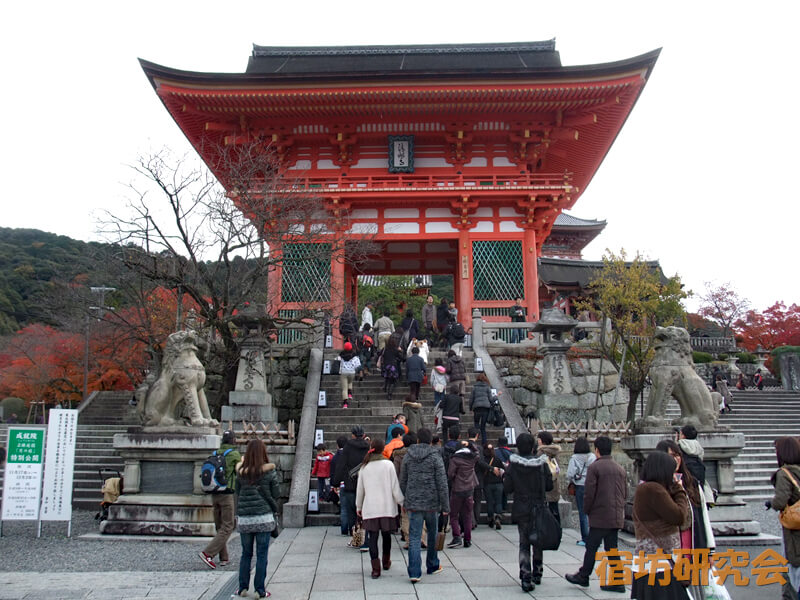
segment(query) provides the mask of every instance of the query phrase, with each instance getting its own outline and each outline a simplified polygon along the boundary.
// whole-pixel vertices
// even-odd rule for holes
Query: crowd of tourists
[[[482,499],[486,499],[486,521],[490,528],[501,530],[511,497],[510,520],[517,525],[519,544],[519,576],[522,589],[529,592],[542,583],[545,550],[557,549],[561,539],[559,446],[548,431],[518,435],[515,452],[503,436],[494,444],[480,440],[481,430],[472,426],[463,440],[459,425],[448,426],[446,441],[424,426],[411,430],[402,414],[397,414],[384,435],[369,439],[360,425],[353,426],[350,438],[339,437],[335,455],[319,444],[313,466],[320,497],[336,496],[340,506],[340,529],[351,548],[370,553],[372,578],[391,568],[392,535],[399,531],[408,553],[407,573],[413,584],[423,576],[422,549],[426,575],[442,573],[438,552],[443,549],[470,549]],[[634,494],[632,517],[636,541],[635,552],[647,558],[632,565],[633,570],[664,572],[657,582],[634,576],[629,595],[637,600],[682,600],[706,598],[707,588],[693,584],[680,574],[697,570],[679,563],[702,561],[703,551],[713,552],[716,546],[707,511],[716,498],[706,479],[704,452],[695,428],[688,424],[678,431],[675,439],[662,439],[644,462]],[[263,441],[250,440],[242,457],[232,431],[225,431],[217,454],[231,481],[211,497],[217,534],[199,555],[210,569],[229,564],[227,541],[236,526],[241,538],[238,595],[245,596],[250,587],[252,562],[255,553],[254,588],[259,598],[270,596],[265,586],[270,539],[278,535],[278,478]],[[627,495],[626,471],[612,458],[612,439],[599,435],[591,445],[586,438],[577,438],[566,472],[567,494],[575,496],[584,558],[578,571],[564,576],[572,584],[588,588],[601,544],[607,552],[617,549]],[[796,599],[800,585],[800,439],[786,436],[774,441],[779,469],[771,476],[776,494],[765,506],[781,512],[788,573],[782,597]],[[625,593],[626,585],[612,581],[600,585],[604,591]],[[677,561],[662,561],[662,556],[673,556]]]

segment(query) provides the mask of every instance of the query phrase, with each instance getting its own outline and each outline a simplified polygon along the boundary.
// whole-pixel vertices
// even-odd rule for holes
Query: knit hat
[[[441,374],[445,374],[446,373],[446,369],[444,366],[440,365],[435,367],[436,371]]]
[[[352,351],[353,347],[351,343],[350,342],[346,342],[344,345],[344,350],[347,351]]]

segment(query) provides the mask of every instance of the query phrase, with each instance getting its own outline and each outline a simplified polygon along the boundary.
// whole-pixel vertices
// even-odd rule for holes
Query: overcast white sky
[[[86,240],[95,238],[100,209],[122,206],[131,175],[127,167],[142,152],[167,146],[181,154],[192,150],[157,98],[138,65],[137,57],[182,70],[243,72],[253,45],[336,45],[528,41],[555,38],[564,65],[612,62],[663,47],[662,54],[638,104],[595,178],[571,212],[577,216],[608,220],[606,231],[587,250],[585,258],[599,259],[606,247],[660,260],[667,275],[679,273],[689,289],[701,292],[704,281],[729,282],[759,310],[778,300],[800,303],[800,278],[797,274],[798,240],[798,192],[789,175],[798,171],[800,124],[797,29],[800,6],[797,2],[601,2],[405,1],[194,2],[141,0],[136,2],[16,2],[5,4],[0,40],[5,142],[0,150],[4,189],[0,226],[37,228]]]

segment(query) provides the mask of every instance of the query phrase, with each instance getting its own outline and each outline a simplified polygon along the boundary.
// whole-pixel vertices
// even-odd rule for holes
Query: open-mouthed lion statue
[[[163,357],[160,375],[147,392],[143,402],[138,403],[138,411],[145,426],[168,426],[179,425],[202,426],[215,426],[219,423],[211,417],[207,400],[203,389],[206,378],[205,369],[197,355],[199,347],[203,342],[194,330],[174,332],[168,338]]]
[[[673,421],[672,425],[681,425],[690,424],[696,427],[714,427],[717,423],[717,409],[709,389],[693,368],[692,353],[687,329],[671,326],[657,328],[655,336],[655,357],[649,372],[652,384],[644,416],[636,422],[638,427],[659,427],[665,425],[665,412],[670,399],[674,397],[681,408],[681,417]]]

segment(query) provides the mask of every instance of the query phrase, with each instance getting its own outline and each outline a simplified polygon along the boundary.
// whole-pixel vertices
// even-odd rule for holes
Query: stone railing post
[[[321,316],[317,315],[313,343],[311,347],[306,388],[301,416],[296,441],[295,456],[288,502],[283,505],[283,526],[288,527],[304,528],[307,507],[309,487],[309,474],[313,459],[313,455],[319,393],[322,369],[324,336]]]
[[[490,383],[491,387],[497,390],[501,408],[510,427],[514,428],[516,434],[528,432],[528,428],[518,410],[511,394],[505,386],[490,355],[486,349],[483,338],[483,323],[480,310],[475,308],[472,314],[473,351],[476,358],[481,358],[484,372]]]

